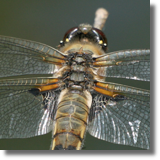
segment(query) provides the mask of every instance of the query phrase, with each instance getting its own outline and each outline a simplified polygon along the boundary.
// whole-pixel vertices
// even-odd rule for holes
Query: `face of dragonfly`
[[[64,38],[61,42],[58,50],[47,45],[36,42],[9,37],[0,36],[0,120],[0,138],[26,138],[45,134],[53,130],[53,145],[52,149],[81,149],[85,132],[88,131],[91,135],[100,139],[114,143],[133,146],[148,149],[150,144],[150,124],[149,91],[106,81],[107,77],[120,78],[124,78],[143,81],[149,81],[149,66],[150,50],[127,50],[114,52],[106,54],[107,46],[107,40],[103,32],[87,24],[83,24],[71,29],[65,34]],[[76,140],[70,144],[62,144],[60,140],[73,135]],[[63,138],[58,137],[65,135]],[[78,119],[78,122],[74,122]]]

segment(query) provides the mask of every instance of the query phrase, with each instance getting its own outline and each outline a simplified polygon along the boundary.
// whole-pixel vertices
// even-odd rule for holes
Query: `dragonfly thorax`
[[[82,47],[79,51],[80,52],[70,53],[68,56],[68,65],[70,69],[70,71],[68,73],[68,80],[67,78],[68,87],[72,87],[70,88],[79,90],[86,89],[88,88],[88,84],[93,81],[93,77],[90,72],[90,67],[91,67],[93,62],[92,57],[92,53],[90,52],[83,52],[83,51]]]

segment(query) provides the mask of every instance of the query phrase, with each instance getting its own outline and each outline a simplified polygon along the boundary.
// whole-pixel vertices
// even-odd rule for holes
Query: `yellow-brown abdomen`
[[[53,135],[53,140],[51,148],[53,150],[74,150],[72,149],[80,150],[86,129],[88,119],[89,109],[91,105],[92,98],[89,92],[87,91],[78,91],[66,89],[61,92],[61,93],[58,106],[55,121],[56,119]]]

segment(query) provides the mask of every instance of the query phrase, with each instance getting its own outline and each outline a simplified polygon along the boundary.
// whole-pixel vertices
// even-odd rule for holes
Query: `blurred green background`
[[[95,10],[100,7],[106,8],[109,12],[109,17],[105,26],[104,30],[103,30],[107,37],[109,45],[109,52],[112,51],[127,49],[137,49],[150,48],[150,0],[93,0],[95,1],[90,0],[86,1],[87,0],[62,0],[58,1],[54,0],[13,0],[8,0],[6,1],[0,1],[0,35],[4,35],[9,36],[31,40],[44,43],[54,47],[58,45],[64,34],[68,29],[81,23],[88,23],[93,24],[94,18]],[[45,135],[26,139],[0,139],[0,149],[9,150],[48,150],[50,146],[51,140],[51,133]],[[140,150],[137,148],[109,143],[95,138],[87,134],[84,145],[83,149],[88,150]],[[138,82],[130,80],[126,80],[118,79],[116,80],[111,78],[107,81],[113,81],[119,83],[125,84],[140,88],[149,89],[149,82]]]

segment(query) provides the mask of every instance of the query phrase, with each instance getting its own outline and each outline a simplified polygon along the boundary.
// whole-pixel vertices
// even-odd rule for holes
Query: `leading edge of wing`
[[[54,48],[45,44],[29,40],[28,40],[17,38],[5,36],[0,35],[0,43],[1,45],[0,50],[2,46],[3,47],[4,47],[14,51],[18,51],[22,52],[24,51],[25,53],[29,53],[33,51],[35,51],[38,55],[42,54],[42,56],[47,55],[53,56],[57,58],[64,59],[65,57],[66,56],[61,53],[61,52]]]
[[[116,98],[118,96],[124,96],[130,99],[136,100],[142,103],[142,102],[145,103],[149,103],[150,99],[150,91],[148,90],[138,88],[129,86],[116,83],[108,82],[103,82],[97,81],[96,83],[95,81],[95,86],[92,88],[99,93],[109,96],[113,96],[111,97]]]

